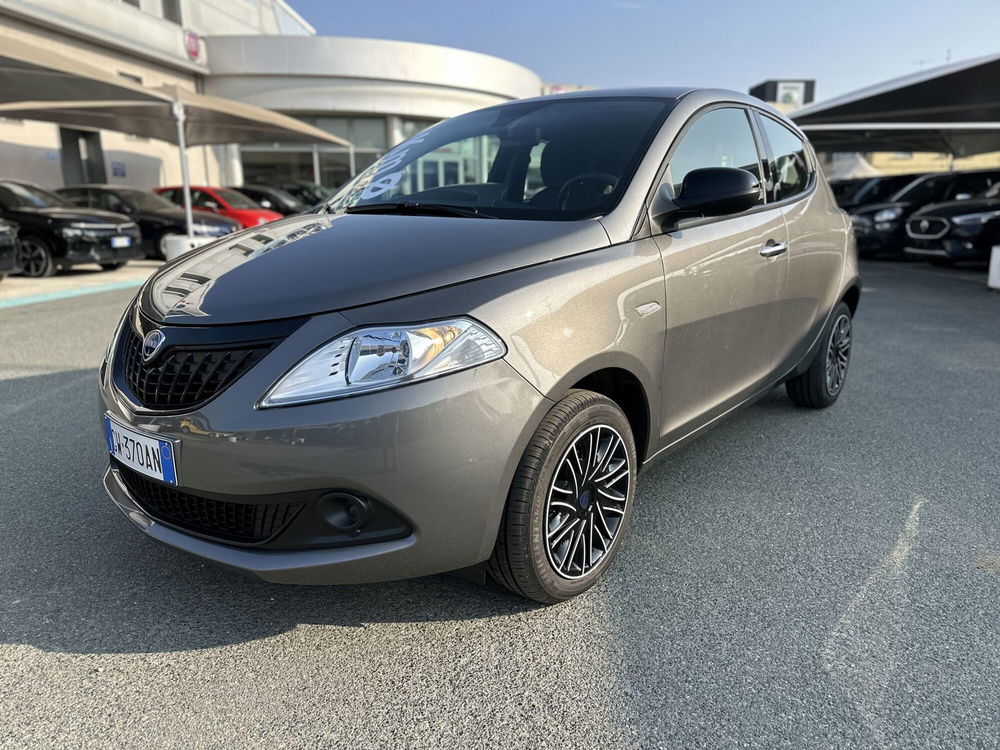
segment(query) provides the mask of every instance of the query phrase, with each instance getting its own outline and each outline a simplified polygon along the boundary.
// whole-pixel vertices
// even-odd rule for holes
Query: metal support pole
[[[356,168],[355,149],[352,143],[349,147],[349,169],[350,177],[352,178],[356,176]]]
[[[313,182],[316,184],[321,184],[321,174],[319,152],[319,148],[318,144],[313,144],[312,149],[312,162]]]
[[[183,193],[187,235],[189,239],[193,239],[193,217],[189,168],[187,154],[185,124],[186,117],[184,105],[180,100],[176,100],[172,107],[177,129],[177,137],[182,178]]]

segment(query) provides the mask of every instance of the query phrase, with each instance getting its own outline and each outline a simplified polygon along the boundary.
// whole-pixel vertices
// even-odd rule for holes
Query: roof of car
[[[668,101],[675,101],[696,92],[705,93],[717,96],[721,99],[738,101],[754,104],[758,106],[766,106],[762,100],[744,93],[731,90],[703,87],[678,86],[674,87],[641,87],[602,89],[589,89],[545,95],[528,99],[516,100],[499,105],[515,104],[527,101],[548,101],[562,99],[599,98],[650,98]]]

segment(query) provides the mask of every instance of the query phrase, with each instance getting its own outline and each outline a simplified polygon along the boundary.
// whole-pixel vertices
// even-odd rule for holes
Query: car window
[[[225,189],[216,189],[215,191],[219,198],[225,202],[230,208],[251,210],[260,209],[260,205],[252,199],[241,193],[235,190]]]
[[[89,207],[89,192],[87,189],[75,188],[73,189],[63,189],[59,191],[59,195],[73,204],[82,207]]]
[[[902,202],[910,202],[916,205],[921,205],[945,199],[953,182],[953,174],[942,174],[929,176],[911,183],[893,196],[891,201]]]
[[[95,207],[106,210],[119,213],[128,213],[128,208],[123,202],[115,193],[104,190],[93,190],[95,198]]]
[[[21,207],[39,208],[56,207],[68,207],[73,205],[63,197],[33,185],[14,182],[0,183],[0,200],[6,208],[11,209]]]
[[[192,207],[209,208],[219,207],[219,203],[214,196],[201,190],[192,190]]]
[[[669,108],[669,101],[640,97],[607,99],[597,98],[529,100],[477,111],[438,123],[392,150],[331,197],[326,210],[337,211],[373,204],[400,203],[435,203],[475,209],[481,216],[502,219],[553,220],[576,220],[605,214],[617,204]]]
[[[805,143],[800,137],[786,127],[770,117],[760,116],[761,126],[769,145],[772,156],[770,164],[771,186],[773,200],[780,201],[793,197],[806,191],[811,184],[813,169],[807,155]]]
[[[178,190],[170,188],[172,189],[165,189],[159,194],[166,199],[176,204],[178,203],[177,194],[178,196]]]
[[[957,198],[960,196],[971,197],[977,194],[987,191],[991,187],[998,182],[998,174],[990,172],[980,172],[978,173],[960,174],[956,175],[955,183],[951,193],[952,197]]]
[[[730,167],[743,169],[752,173],[759,180],[761,176],[759,156],[746,110],[729,107],[711,110],[694,121],[684,133],[670,157],[667,181],[671,185],[674,197],[679,196],[685,176],[695,169],[711,167]]]

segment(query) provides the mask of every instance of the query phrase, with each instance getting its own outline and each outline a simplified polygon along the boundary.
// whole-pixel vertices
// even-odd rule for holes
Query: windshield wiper
[[[344,213],[422,214],[444,216],[452,216],[478,218],[496,218],[487,214],[482,213],[478,208],[457,206],[448,204],[429,203],[413,201],[411,202],[391,202],[364,204],[352,206],[345,209]]]

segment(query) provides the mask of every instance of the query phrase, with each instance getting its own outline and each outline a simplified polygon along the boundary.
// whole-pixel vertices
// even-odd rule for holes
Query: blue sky
[[[946,62],[949,51],[953,61],[1000,51],[1000,0],[953,0],[948,4],[923,0],[797,0],[503,0],[488,2],[481,0],[351,0],[290,0],[292,6],[324,35],[374,37],[441,44],[492,54],[526,65],[547,81],[604,87],[638,85],[707,85],[743,90],[766,78],[816,78],[818,100]]]

